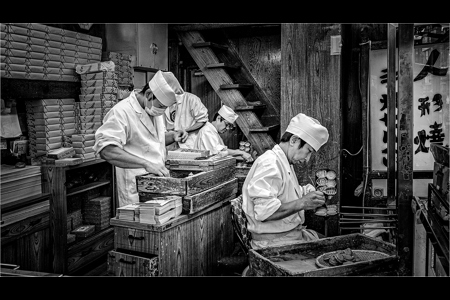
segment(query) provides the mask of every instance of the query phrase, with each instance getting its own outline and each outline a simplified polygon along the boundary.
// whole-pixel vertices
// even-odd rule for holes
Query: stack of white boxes
[[[0,73],[2,78],[13,78],[39,80],[70,81],[80,81],[75,71],[75,64],[88,64],[96,61],[100,61],[102,54],[102,39],[94,36],[36,23],[0,23],[0,42],[1,58]]]
[[[75,109],[75,99],[69,98],[67,99],[53,99],[31,100],[25,101],[27,117],[27,125],[29,134],[30,146],[30,155],[33,160],[40,156],[45,156],[49,150],[57,149],[63,147],[64,137],[73,135],[77,129],[77,121]]]
[[[115,72],[115,64],[111,61],[101,62],[85,65],[76,65],[76,71],[81,77],[81,92],[77,109],[80,123],[79,132],[81,134],[86,134],[95,133],[95,130],[99,128],[102,123],[103,118],[107,113],[117,102],[117,95],[118,89],[117,78],[111,74]]]
[[[95,142],[95,132],[102,124],[104,117],[117,102],[117,94],[118,90],[117,75],[115,72],[115,64],[110,60],[105,62],[99,62],[83,65],[76,65],[76,71],[80,77],[81,86],[79,98],[80,101],[77,104],[77,116],[79,125],[77,135],[72,137],[71,142],[71,146],[75,149],[76,153],[75,157],[79,157],[88,160],[97,158],[92,147]]]
[[[95,154],[93,147],[95,143],[95,135],[96,134],[93,133],[89,134],[75,134],[71,136],[70,141],[70,146],[74,149],[76,154],[73,156],[83,158],[84,161],[90,160],[98,158]]]
[[[117,74],[118,88],[118,100],[121,100],[125,98],[129,95],[131,91],[129,91],[128,87],[133,84],[133,77],[134,71],[132,66],[134,57],[133,55],[118,52],[114,52],[108,51],[110,52],[103,52],[102,61],[113,61],[115,65],[115,73]]]

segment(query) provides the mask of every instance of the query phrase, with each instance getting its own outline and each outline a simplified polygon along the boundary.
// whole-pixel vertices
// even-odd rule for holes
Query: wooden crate
[[[208,171],[200,171],[170,170],[170,177],[159,177],[149,173],[142,175],[136,177],[137,190],[139,194],[140,203],[151,199],[151,195],[147,194],[174,195],[184,196],[196,194],[216,186],[235,177],[236,171],[234,167],[224,167],[222,168],[215,169]]]
[[[223,158],[212,157],[212,158],[200,160],[190,159],[168,159],[166,162],[166,167],[170,170],[180,170],[201,171],[209,171],[215,169],[227,167],[236,167],[236,158],[232,157],[221,157]]]
[[[131,276],[144,277],[151,277],[158,276],[158,257],[159,256],[125,249],[117,249],[109,251],[108,255],[107,266],[107,274],[109,275],[131,277]]]
[[[232,196],[193,214],[183,214],[161,225],[154,225],[122,220],[113,217],[110,222],[114,227],[115,232],[114,241],[114,248],[134,251],[158,256],[158,276],[213,276],[218,274],[218,260],[231,254],[234,248],[234,236],[231,218],[230,200],[237,196]]]
[[[254,276],[363,276],[383,276],[392,275],[396,276],[397,264],[396,248],[395,245],[378,240],[359,233],[356,233],[326,238],[315,241],[278,247],[270,247],[257,250],[249,249],[249,260],[250,274]],[[388,257],[374,260],[356,262],[356,263],[331,267],[319,268],[316,263],[316,258],[321,255],[329,252],[346,249],[347,248],[354,250],[366,250],[377,251],[388,254]],[[295,257],[295,259],[281,262],[272,261],[277,257]]]
[[[218,185],[212,188],[196,194],[189,196],[184,196],[182,199],[182,206],[183,212],[190,214],[195,213],[222,200],[227,198],[231,195],[237,194],[238,185],[238,181],[235,177],[233,179]]]

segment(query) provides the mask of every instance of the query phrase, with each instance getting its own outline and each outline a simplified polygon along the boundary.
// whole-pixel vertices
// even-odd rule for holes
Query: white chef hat
[[[218,112],[223,118],[231,124],[233,124],[238,117],[238,115],[229,107],[225,105],[223,105]]]
[[[184,92],[180,84],[172,72],[164,72],[159,70],[153,77],[149,82],[149,87],[156,97],[162,104],[166,106],[170,106],[175,103],[176,103],[176,99],[175,94],[180,94],[184,93]]]
[[[305,114],[300,113],[291,119],[286,131],[291,133],[299,137],[313,147],[316,151],[328,141],[329,135],[327,128],[321,125],[319,121],[311,117],[305,115]]]

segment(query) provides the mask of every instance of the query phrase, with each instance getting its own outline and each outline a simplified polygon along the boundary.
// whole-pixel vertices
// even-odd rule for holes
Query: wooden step
[[[219,88],[224,89],[249,89],[253,88],[253,85],[251,84],[224,84],[219,86],[221,87]]]
[[[230,65],[223,63],[216,63],[212,64],[206,65],[206,68],[210,69],[217,68],[222,68],[226,69],[235,70],[239,69],[241,67],[238,65]]]
[[[237,106],[233,109],[236,111],[248,111],[261,110],[266,108],[266,105],[264,104],[260,104],[258,105],[251,105],[241,106]]]
[[[220,50],[228,50],[228,46],[210,42],[200,42],[196,43],[192,43],[192,47],[196,48],[209,47],[214,48]]]
[[[268,126],[253,128],[249,128],[249,132],[255,133],[260,132],[266,132],[266,133],[270,131],[277,130],[278,130],[280,126],[279,124],[277,124]]]

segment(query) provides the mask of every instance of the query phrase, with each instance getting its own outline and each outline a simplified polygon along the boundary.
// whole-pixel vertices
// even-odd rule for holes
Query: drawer
[[[115,226],[115,242],[115,248],[122,248],[122,249],[148,253],[152,254],[159,255],[160,236],[159,232],[150,231],[132,228],[125,227]]]
[[[118,248],[108,252],[107,271],[109,275],[130,277],[153,277],[158,276],[158,256],[146,253],[139,252],[125,249]]]

